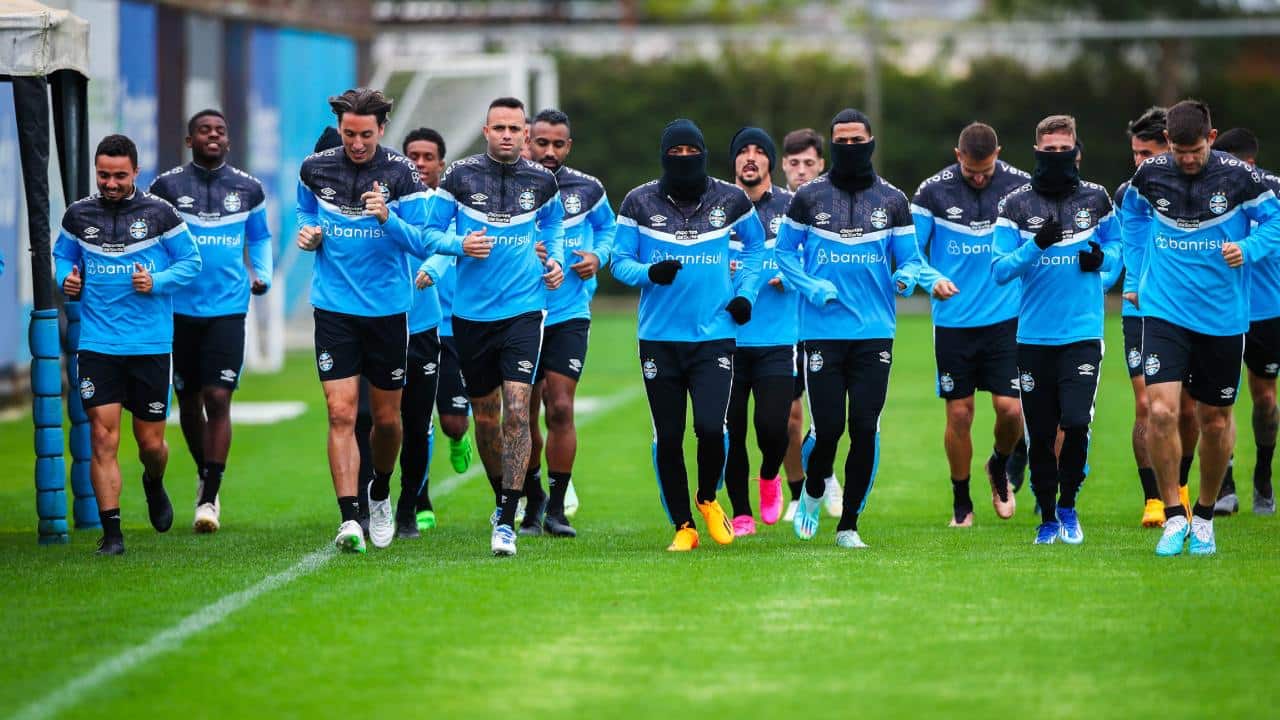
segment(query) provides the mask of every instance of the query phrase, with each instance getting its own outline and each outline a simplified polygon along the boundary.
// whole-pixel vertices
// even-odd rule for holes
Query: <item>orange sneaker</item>
[[[699,543],[699,536],[697,531],[692,527],[683,527],[678,529],[672,542],[666,549],[671,552],[685,552],[690,551],[698,547]]]
[[[714,540],[718,543],[724,545],[732,543],[734,538],[734,533],[732,525],[728,517],[719,504],[717,500],[697,503],[698,509],[706,520],[708,531]]]

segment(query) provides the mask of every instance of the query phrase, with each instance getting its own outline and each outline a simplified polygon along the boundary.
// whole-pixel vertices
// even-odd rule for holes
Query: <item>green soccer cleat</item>
[[[449,439],[450,453],[450,461],[453,468],[457,473],[463,473],[469,468],[473,458],[473,450],[468,436],[464,435],[460,440]]]
[[[436,516],[433,510],[418,511],[416,517],[417,525],[419,532],[424,532],[436,528],[437,524]]]

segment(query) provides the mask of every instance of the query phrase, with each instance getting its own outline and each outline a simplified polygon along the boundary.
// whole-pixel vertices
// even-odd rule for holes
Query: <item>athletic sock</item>
[[[953,493],[953,511],[957,522],[963,520],[964,516],[973,511],[973,504],[971,499],[969,490],[970,486],[970,477],[962,479],[951,478]]]
[[[369,489],[369,499],[373,502],[380,502],[388,499],[390,494],[390,481],[392,473],[390,472],[383,473],[375,469],[373,473],[373,479]]]
[[[1054,491],[1051,489],[1047,491],[1038,491],[1035,493],[1041,516],[1042,523],[1050,523],[1057,522],[1056,511],[1057,500]]]
[[[565,472],[548,471],[548,478],[549,492],[547,510],[547,514],[563,515],[565,498],[571,479],[571,473]]]
[[[987,471],[989,475],[996,477],[996,483],[995,488],[1001,501],[1007,501],[1010,489],[1010,484],[1007,480],[1007,466],[1009,456],[1003,455],[997,450],[993,449],[992,453],[987,462]]]
[[[851,511],[842,514],[837,527],[837,532],[848,530],[857,531],[858,525],[859,513]]]
[[[488,478],[494,497],[494,503],[495,507],[502,505],[502,475],[490,475]]]
[[[541,478],[541,471],[539,467],[526,472],[523,491],[525,497],[530,505],[536,501],[540,503],[546,498],[546,494],[542,487]]]
[[[344,496],[336,498],[343,522],[352,521],[357,520],[358,512],[358,505],[356,496]]]
[[[1190,470],[1195,456],[1182,456],[1180,464],[1180,470],[1179,483],[1180,487],[1185,487],[1188,486]]]
[[[519,499],[523,494],[522,490],[509,489],[505,488],[501,492],[499,499],[499,516],[497,524],[514,528],[515,524],[515,516]]]
[[[99,516],[105,538],[122,538],[121,523],[121,517],[119,508],[104,510],[99,510]]]
[[[788,485],[792,501],[799,501],[801,493],[804,489],[806,479],[802,477],[798,480],[788,480]]]
[[[1202,505],[1197,501],[1193,507],[1193,516],[1208,521],[1212,521],[1214,516],[1214,511],[1213,506],[1208,506]]]
[[[1164,511],[1166,521],[1174,517],[1186,517],[1186,513],[1184,507],[1179,503],[1171,506],[1166,505]]]
[[[805,481],[805,492],[809,497],[816,498],[820,498],[824,497],[826,489],[825,479],[815,476],[809,476]]]
[[[1153,468],[1149,467],[1140,467],[1138,471],[1140,482],[1144,495],[1144,500],[1160,499],[1156,477]]]
[[[1219,498],[1229,494],[1234,494],[1236,490],[1233,473],[1233,457],[1229,461],[1219,493]]]
[[[205,464],[202,470],[203,485],[198,504],[211,504],[215,502],[219,491],[225,469],[225,463],[216,463],[210,462]]]
[[[1274,445],[1270,446],[1257,446],[1256,464],[1254,471],[1254,486],[1257,491],[1266,497],[1272,495],[1272,461],[1275,449]]]

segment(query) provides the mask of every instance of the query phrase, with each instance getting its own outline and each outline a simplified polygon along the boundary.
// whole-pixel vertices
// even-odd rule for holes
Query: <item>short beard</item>
[[[754,180],[747,180],[740,176],[736,179],[741,185],[752,188],[759,186],[764,180],[763,174],[758,174]]]

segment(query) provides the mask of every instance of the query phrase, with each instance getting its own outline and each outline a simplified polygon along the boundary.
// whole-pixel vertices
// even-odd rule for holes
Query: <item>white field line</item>
[[[233,613],[247,606],[263,595],[285,586],[319,569],[338,553],[333,545],[327,545],[307,555],[286,570],[267,577],[243,590],[228,595],[197,610],[144,642],[103,660],[91,670],[22,708],[11,716],[12,720],[38,720],[51,717],[79,703],[86,694],[160,655],[178,648],[189,638],[220,623]],[[591,398],[586,412],[581,414],[578,423],[582,425],[639,395],[639,388],[633,388],[599,399]],[[468,471],[435,485],[433,495],[441,497],[451,493],[473,478],[483,474],[483,466],[478,457]]]

